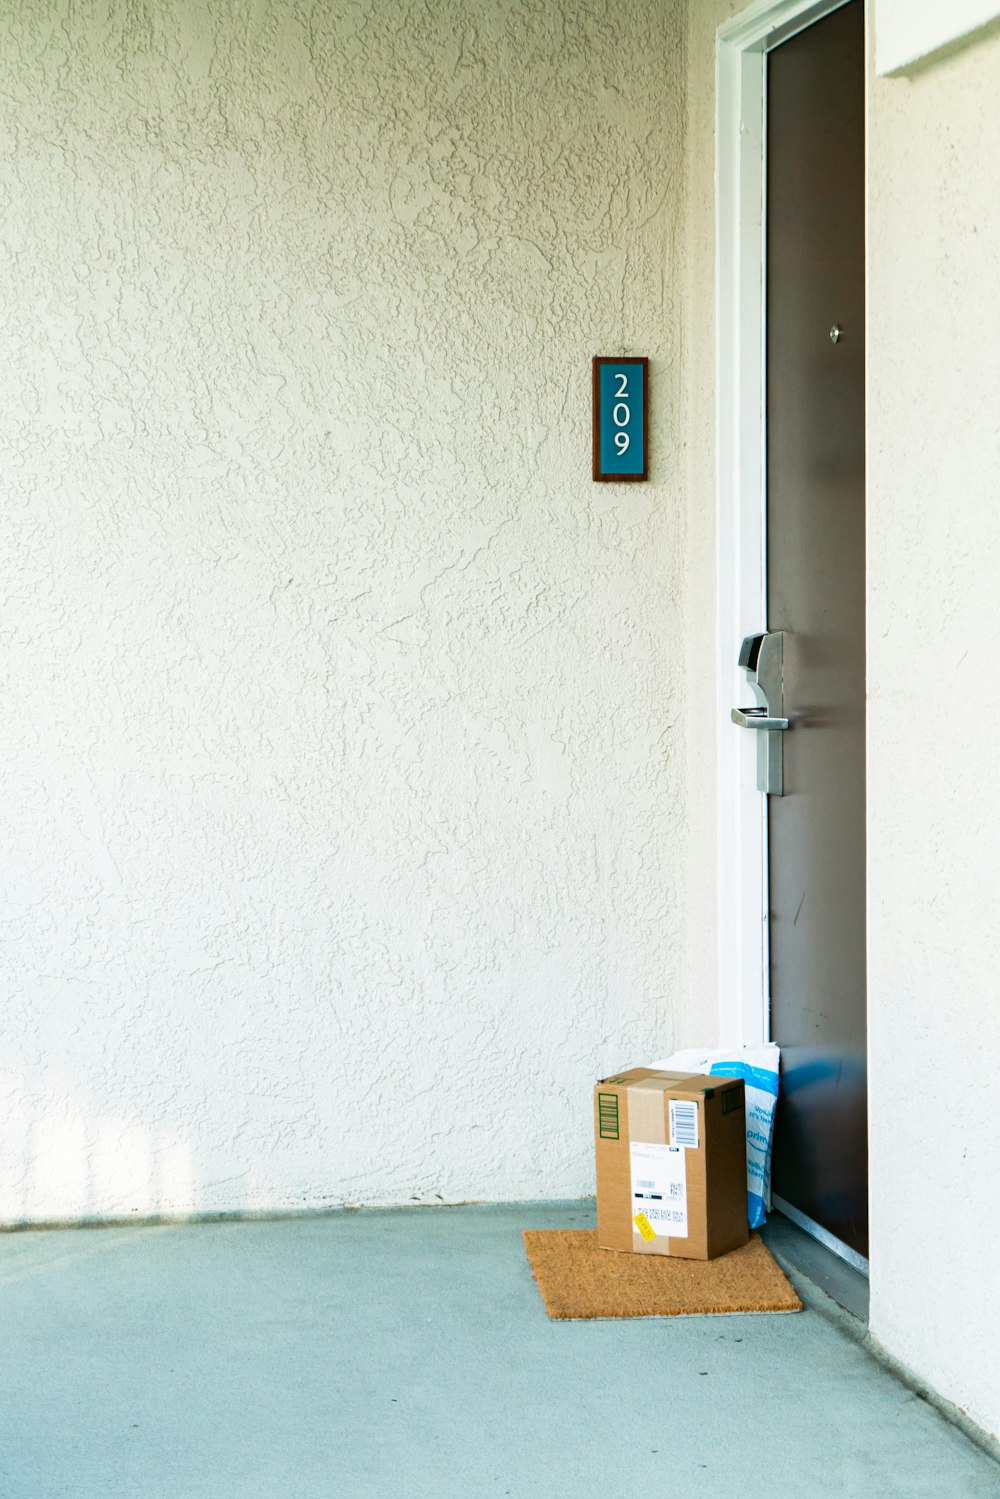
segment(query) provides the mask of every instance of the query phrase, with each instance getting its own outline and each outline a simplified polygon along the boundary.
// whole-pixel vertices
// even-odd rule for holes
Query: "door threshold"
[[[807,1277],[817,1287],[867,1328],[869,1305],[869,1285],[867,1275],[793,1220],[779,1199],[774,1199],[775,1208],[761,1232],[761,1237],[778,1260]],[[867,1265],[862,1256],[854,1255],[855,1260]],[[798,1219],[805,1216],[792,1209]]]
[[[776,1194],[772,1194],[772,1200],[775,1207],[805,1233],[809,1235],[865,1277],[869,1278],[869,1260],[838,1239],[826,1229]]]

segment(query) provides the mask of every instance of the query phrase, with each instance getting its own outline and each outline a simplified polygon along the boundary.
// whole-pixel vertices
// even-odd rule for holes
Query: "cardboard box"
[[[598,1082],[594,1098],[597,1172],[598,1242],[604,1249],[710,1260],[748,1242],[744,1080],[674,1073],[637,1068]]]

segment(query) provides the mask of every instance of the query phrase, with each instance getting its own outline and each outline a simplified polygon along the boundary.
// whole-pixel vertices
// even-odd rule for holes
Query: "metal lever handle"
[[[767,711],[762,707],[749,707],[744,709],[736,708],[731,709],[731,720],[740,727],[769,731],[787,730],[790,726],[788,718],[771,717],[767,715]]]

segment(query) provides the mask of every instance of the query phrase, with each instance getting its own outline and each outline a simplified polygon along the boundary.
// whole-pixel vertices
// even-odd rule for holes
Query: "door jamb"
[[[718,964],[721,1044],[754,1046],[770,1039],[766,798],[757,789],[754,737],[731,726],[729,712],[748,692],[736,662],[742,637],[766,628],[765,268],[766,264],[766,54],[772,48],[839,8],[848,0],[758,0],[717,31],[716,101],[717,557],[717,674],[719,819],[718,828]]]

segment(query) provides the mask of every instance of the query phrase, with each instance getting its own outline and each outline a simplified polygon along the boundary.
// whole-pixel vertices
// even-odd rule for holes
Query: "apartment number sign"
[[[648,477],[648,359],[644,357],[601,357],[593,358],[593,480],[598,481],[645,481]]]

